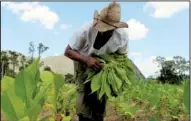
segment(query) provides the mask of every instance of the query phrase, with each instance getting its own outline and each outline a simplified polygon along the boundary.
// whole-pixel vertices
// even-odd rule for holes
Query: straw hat
[[[103,32],[111,30],[118,28],[128,28],[128,24],[124,22],[120,22],[121,16],[121,9],[119,4],[115,2],[110,3],[109,5],[102,9],[100,15],[99,14],[96,10],[94,13],[94,16],[93,27],[97,29],[98,31]]]

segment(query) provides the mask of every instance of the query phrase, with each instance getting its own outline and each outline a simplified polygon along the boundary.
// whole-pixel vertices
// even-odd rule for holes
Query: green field
[[[44,71],[39,72],[39,60],[37,60],[24,70],[19,73],[15,78],[4,76],[2,81],[1,100],[1,109],[3,112],[4,120],[17,121],[52,121],[61,119],[64,121],[70,121],[71,118],[75,117],[76,85],[66,83],[62,75]],[[132,85],[127,87],[123,93],[116,98],[109,98],[107,106],[107,114],[105,118],[106,121],[189,121],[189,85],[188,81],[184,81],[181,85],[159,84],[156,80],[150,80],[146,82],[142,81],[137,81]]]

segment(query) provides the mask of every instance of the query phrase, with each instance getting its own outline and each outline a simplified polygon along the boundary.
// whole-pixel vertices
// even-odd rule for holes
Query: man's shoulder
[[[123,36],[128,36],[128,28],[117,28],[116,31],[117,33]]]
[[[118,28],[117,30],[116,28],[116,33],[120,35],[121,37],[122,38],[126,40],[130,39],[129,38],[128,32],[128,28]]]

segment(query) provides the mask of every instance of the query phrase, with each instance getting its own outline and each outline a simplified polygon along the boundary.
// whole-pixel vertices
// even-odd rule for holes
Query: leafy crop
[[[120,55],[113,54],[109,55],[98,55],[100,56],[94,55],[94,57],[102,63],[104,63],[104,67],[98,72],[90,68],[88,68],[86,72],[88,75],[87,81],[84,83],[91,81],[91,87],[92,93],[97,92],[98,92],[99,96],[99,100],[100,99],[105,95],[110,98],[111,97],[120,94],[127,86],[132,85],[132,82],[135,81],[134,74],[135,73],[133,67],[129,61],[126,55]]]
[[[70,114],[75,112],[76,96],[76,86],[71,84],[65,84],[60,90],[58,94],[57,103],[57,108],[58,112],[59,112],[66,115],[67,117]]]
[[[190,81],[186,81],[184,85],[184,95],[183,93],[184,99],[184,104],[186,108],[188,115],[190,115],[190,103],[189,99],[190,93],[189,95],[190,91]]]
[[[174,119],[175,120],[180,119],[184,116],[186,115],[186,109],[183,105],[185,101],[187,106],[188,96],[187,94],[186,99],[183,103],[183,93],[188,93],[183,90],[187,86],[185,82],[185,84],[180,86],[176,85],[164,84],[159,84],[152,81],[145,82],[141,81],[136,81],[138,82],[134,83],[131,87],[127,87],[125,91],[119,96],[115,98],[110,99],[110,104],[114,105],[120,114],[125,117],[125,121],[126,120],[136,119],[139,120],[138,117],[145,117],[145,118],[141,120],[148,120],[152,121],[165,120],[170,121]]]
[[[41,72],[40,74],[39,67],[39,60],[41,59],[38,59],[35,61],[29,66],[18,74],[15,79],[10,77],[6,76],[2,79],[1,102],[2,107],[1,108],[7,120],[14,121],[14,120],[21,121],[42,121],[46,119],[48,121],[49,117],[43,117],[45,118],[41,119],[37,116],[42,112],[43,108],[43,106],[47,100],[51,102],[53,106],[51,107],[56,107],[56,103],[57,97],[59,90],[62,86],[64,84],[64,80],[61,75],[57,74],[53,74],[49,72]],[[51,95],[47,95],[47,91],[51,89],[52,90],[53,89],[55,94]]]
[[[143,81],[139,81],[135,80],[133,76],[134,72],[133,68],[126,57],[122,56],[115,57],[117,55],[108,56],[104,55],[99,57],[95,56],[98,60],[105,63],[103,71],[97,72],[90,69],[87,70],[88,76],[89,76],[87,82],[90,80],[93,92],[101,93],[100,97],[104,95],[110,96],[108,105],[113,105],[117,111],[117,115],[123,117],[124,121],[136,120],[151,121],[173,121],[177,120],[188,121],[190,112],[189,107],[189,92],[190,88],[189,85],[190,81],[185,81],[180,85],[160,84],[154,81],[156,80]],[[46,71],[39,72],[39,59],[23,70],[14,78],[8,76],[4,76],[2,80],[1,99],[1,108],[5,117],[9,121],[61,121],[69,121],[71,117],[75,112],[76,90],[76,85],[72,84],[66,84],[62,75],[56,74]],[[44,108],[48,108],[50,110],[51,114],[44,117],[39,116],[43,111],[44,113]],[[112,90],[116,93],[120,92],[117,97],[113,97]],[[119,76],[116,72],[116,70],[121,71],[124,75]],[[125,81],[126,77],[123,77],[125,74],[130,81],[128,83]],[[115,81],[120,80],[118,83]],[[104,80],[100,78],[106,78]]]
[[[32,121],[36,121],[42,109],[42,105],[43,105],[45,101],[45,97],[44,96],[49,86],[49,85],[42,87],[40,86],[44,84],[40,81],[39,63],[39,59],[36,60],[36,61],[27,68],[19,73],[16,77],[15,79],[5,76],[2,81],[2,89],[1,98],[2,98],[1,102],[3,113],[4,113],[6,118],[11,121],[16,120],[21,121],[19,120]]]

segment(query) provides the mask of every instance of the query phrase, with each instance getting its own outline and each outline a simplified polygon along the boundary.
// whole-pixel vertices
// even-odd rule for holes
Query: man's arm
[[[66,49],[64,54],[66,54],[64,55],[71,59],[75,61],[82,62],[80,63],[85,63],[86,62],[85,57],[84,57],[81,55],[79,55],[81,54],[76,51],[72,50],[72,48],[68,45]]]
[[[82,55],[78,52],[74,50],[68,45],[65,51],[65,56],[66,56],[71,59],[75,61],[77,61],[81,63],[87,64],[88,66],[89,67],[90,67],[97,70],[97,69],[101,69],[103,65],[98,62],[97,60],[90,56],[84,56]]]

